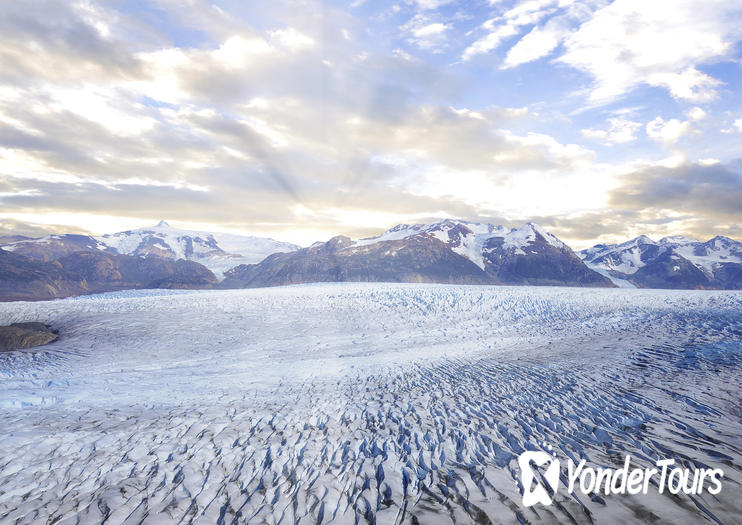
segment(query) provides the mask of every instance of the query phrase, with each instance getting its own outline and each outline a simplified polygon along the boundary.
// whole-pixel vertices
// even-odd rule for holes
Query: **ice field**
[[[249,290],[121,292],[46,302],[0,304],[0,325],[21,321],[42,321],[61,331],[60,340],[46,347],[0,354],[0,523],[225,523],[311,524],[398,523],[742,523],[742,292],[370,284],[325,284]],[[627,453],[644,467],[661,458],[674,458],[681,466],[724,469],[723,490],[717,495],[674,495],[650,490],[647,495],[571,495],[562,487],[551,506],[523,507],[517,457],[524,449],[538,450],[548,442],[561,458],[585,458],[590,466],[620,467]]]

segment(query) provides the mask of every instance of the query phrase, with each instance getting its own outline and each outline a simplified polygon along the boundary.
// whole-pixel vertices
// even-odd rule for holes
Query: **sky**
[[[306,245],[341,234],[357,238],[377,234],[396,224],[453,218],[514,226],[533,220],[576,248],[635,237],[677,235],[706,239],[719,234],[742,239],[742,2],[723,0],[525,0],[272,1],[268,2],[180,0],[50,1],[0,2],[0,234],[106,233],[150,225],[162,219],[183,228],[250,233]]]

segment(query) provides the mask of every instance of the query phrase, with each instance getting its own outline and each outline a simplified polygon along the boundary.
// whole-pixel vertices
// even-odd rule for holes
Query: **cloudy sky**
[[[728,0],[525,0],[269,1],[50,1],[0,2],[0,234],[63,231],[103,233],[152,224],[162,218],[181,227],[253,233],[306,244],[341,233],[356,237],[375,234],[395,224],[450,217],[515,225],[534,219],[577,248],[645,233],[657,237],[675,233],[707,238],[720,233],[742,239],[742,3]]]

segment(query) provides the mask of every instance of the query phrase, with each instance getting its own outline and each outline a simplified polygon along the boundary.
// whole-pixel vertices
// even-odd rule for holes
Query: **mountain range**
[[[212,233],[175,229],[164,221],[160,221],[156,226],[100,236],[95,238],[107,251],[134,256],[148,256],[153,255],[171,259],[184,259],[197,262],[209,268],[217,277],[222,278],[225,271],[239,265],[256,263],[273,253],[298,250],[300,246],[267,238],[221,233]]]
[[[627,287],[691,289],[742,289],[742,243],[727,237],[719,236],[703,242],[679,236],[665,237],[656,242],[646,236],[642,235],[624,243],[611,245],[599,244],[579,253],[588,267],[612,279],[617,285]]]
[[[657,242],[643,235],[622,244],[600,244],[578,252],[533,222],[514,229],[488,224],[446,219],[428,224],[398,225],[376,237],[354,240],[341,235],[305,248],[267,238],[176,229],[162,221],[155,226],[99,236],[68,234],[31,238],[20,236],[0,236],[0,300],[35,300],[134,288],[233,288],[258,287],[315,282],[414,282],[503,285],[551,285],[593,287],[683,288],[700,289],[742,289],[742,243],[723,236],[703,242],[681,237],[666,237]]]
[[[588,268],[566,244],[532,222],[513,230],[498,226],[460,221],[444,220],[425,225],[399,225],[377,237],[354,241],[341,235],[326,242],[292,252],[273,254],[258,264],[238,266],[226,273],[221,286],[229,288],[256,287],[315,282],[356,281],[367,282],[422,282],[468,284],[506,284],[614,287],[609,278]]]

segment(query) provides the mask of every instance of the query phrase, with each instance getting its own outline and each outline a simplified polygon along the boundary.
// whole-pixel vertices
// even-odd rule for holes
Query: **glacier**
[[[4,427],[0,443],[0,523],[424,523],[739,523],[742,471],[742,292],[339,283],[228,291],[125,291],[51,301],[0,303],[0,325],[31,320],[45,322],[61,332],[59,341],[44,347],[0,354],[0,410]],[[548,443],[561,458],[585,459],[590,466],[621,466],[625,454],[645,467],[664,457],[685,466],[724,469],[721,494],[576,495],[560,490],[551,506],[523,507],[517,455]]]

